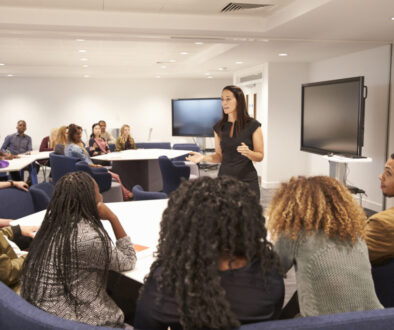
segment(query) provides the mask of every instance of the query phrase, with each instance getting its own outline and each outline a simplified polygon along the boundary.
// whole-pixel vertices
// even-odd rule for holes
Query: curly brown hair
[[[267,226],[272,239],[276,239],[282,232],[288,237],[295,240],[301,230],[307,233],[322,231],[330,238],[338,238],[343,241],[349,240],[353,245],[358,238],[364,238],[364,229],[366,221],[366,217],[362,209],[355,201],[346,187],[338,181],[330,177],[325,176],[305,177],[301,176],[297,178],[292,177],[289,182],[283,183],[269,205],[267,212],[269,219]]]

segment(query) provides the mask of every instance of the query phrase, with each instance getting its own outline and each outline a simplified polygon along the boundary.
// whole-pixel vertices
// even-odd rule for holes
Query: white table
[[[153,256],[159,237],[161,216],[167,205],[168,199],[163,200],[137,201],[128,202],[108,203],[106,204],[118,217],[122,225],[128,236],[130,236],[133,243],[149,247],[147,249],[137,253],[137,261],[135,269],[122,273],[126,276],[141,283],[143,282],[143,278],[149,273],[150,267],[154,259]],[[46,212],[45,210],[19,219],[13,222],[12,225],[31,225],[40,226]],[[113,241],[115,242],[115,237],[109,221],[103,221],[104,227]]]
[[[148,191],[162,191],[162,179],[158,161],[159,156],[166,156],[171,159],[188,154],[189,150],[157,149],[138,149],[134,150],[127,150],[119,152],[115,152],[91,158],[103,161],[112,161],[112,171],[120,175],[121,180],[125,187],[131,190],[133,186],[138,184]]]
[[[19,158],[15,158],[10,160],[5,161],[9,162],[9,166],[4,168],[0,168],[0,172],[10,172],[19,171],[23,169],[29,165],[35,162],[36,160],[49,159],[49,155],[52,151],[44,152],[32,151],[29,155],[25,154],[18,155]],[[30,171],[30,176],[33,184],[37,184],[38,183],[37,179],[37,175],[36,171],[35,166],[31,166]]]

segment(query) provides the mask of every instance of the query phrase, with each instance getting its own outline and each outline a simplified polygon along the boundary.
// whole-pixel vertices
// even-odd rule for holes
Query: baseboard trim
[[[382,204],[365,198],[362,198],[361,206],[364,208],[365,208],[378,212],[382,211]],[[355,195],[354,198],[358,201],[356,202],[360,203],[360,197],[359,195]]]

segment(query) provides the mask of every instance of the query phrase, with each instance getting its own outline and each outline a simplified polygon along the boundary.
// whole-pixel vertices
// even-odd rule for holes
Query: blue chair
[[[201,149],[200,148],[197,144],[189,143],[185,143],[181,144],[174,144],[173,147],[174,150],[189,150],[201,153]],[[187,156],[188,155],[182,155],[184,156],[180,156],[173,159],[173,161],[185,161]]]
[[[372,267],[372,276],[374,281],[375,289],[378,298],[382,305],[386,308],[390,307],[394,307],[394,258],[383,265],[375,266]]]
[[[111,152],[114,152],[115,150],[115,146],[116,148],[115,144],[111,143],[108,144],[108,145]]]
[[[67,320],[48,313],[32,305],[18,295],[4,284],[0,281],[0,329],[8,330],[11,329],[21,329],[38,330],[47,329],[70,330],[115,330],[114,328],[106,327],[98,327],[78,322]]]
[[[162,199],[166,199],[167,197],[168,196],[164,193],[160,192],[152,192],[144,191],[142,187],[140,185],[136,185],[132,188],[132,192],[134,196],[134,200],[136,201],[147,200]]]
[[[139,148],[144,149],[171,149],[171,143],[169,142],[147,142],[145,143],[136,143],[136,148],[139,149]]]
[[[98,185],[101,193],[111,189],[112,177],[110,173],[108,173],[107,169],[103,167],[93,168],[88,165],[89,164],[84,161],[78,161],[75,165],[77,171],[83,171],[89,174],[94,178]]]
[[[31,214],[39,211],[39,207],[35,203],[33,199],[32,195],[30,191],[26,192],[17,188],[6,188],[4,189],[0,189],[0,218],[17,219]]]
[[[37,209],[40,211],[46,209],[52,197],[54,189],[54,185],[50,183],[44,182],[42,183],[36,184],[31,186],[29,190],[30,190],[32,197]]]
[[[161,171],[163,184],[163,191],[168,195],[173,191],[177,189],[181,182],[181,178],[189,179],[190,173],[190,167],[183,165],[177,165],[172,162],[168,157],[164,156],[160,156],[158,160],[159,162],[159,166]]]
[[[73,157],[69,157],[62,155],[51,153],[50,155],[50,159],[52,175],[52,181],[54,185],[55,185],[60,178],[64,175],[70,172],[74,172],[77,171],[75,164],[80,160],[77,158]]]
[[[318,316],[312,317],[303,317],[285,320],[279,320],[262,322],[240,326],[240,330],[285,330],[289,329],[310,330],[314,329],[325,330],[380,330],[393,329],[394,321],[394,308],[387,309],[383,309],[367,311],[352,312]]]

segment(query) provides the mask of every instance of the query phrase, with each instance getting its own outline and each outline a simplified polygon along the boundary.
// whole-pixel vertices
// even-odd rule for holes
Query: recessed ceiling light
[[[220,71],[224,71],[228,69],[225,67],[219,67],[218,70]]]
[[[88,51],[84,49],[80,49],[79,52],[81,53],[85,53]]]
[[[162,69],[166,69],[168,67],[164,65],[161,66]]]
[[[76,39],[76,41],[80,42],[84,42],[86,40],[84,39],[83,39],[79,38],[81,39]]]
[[[213,78],[213,76],[209,76],[206,78],[211,79]]]
[[[5,64],[4,63],[0,63],[0,66],[4,66]]]
[[[243,64],[245,62],[241,61],[236,61],[235,64]]]
[[[188,52],[184,51],[180,52],[181,55],[188,55]]]
[[[85,64],[81,67],[87,68],[88,66],[89,65]]]
[[[84,78],[89,78],[90,76],[91,75],[86,75],[88,74],[84,75]]]
[[[208,72],[204,74],[207,76],[210,76],[211,74],[212,73]]]
[[[195,45],[203,45],[205,43],[201,42],[195,42]]]
[[[161,76],[160,75],[156,75],[155,78],[161,78]]]
[[[286,53],[279,53],[278,56],[284,57],[289,55]]]
[[[172,59],[171,59],[167,62],[172,63],[176,63],[176,60]]]
[[[79,60],[84,61],[88,61],[88,58],[82,58]]]
[[[15,75],[11,74],[6,75],[9,77],[13,77]]]
[[[394,17],[393,17],[390,19],[394,21]]]

